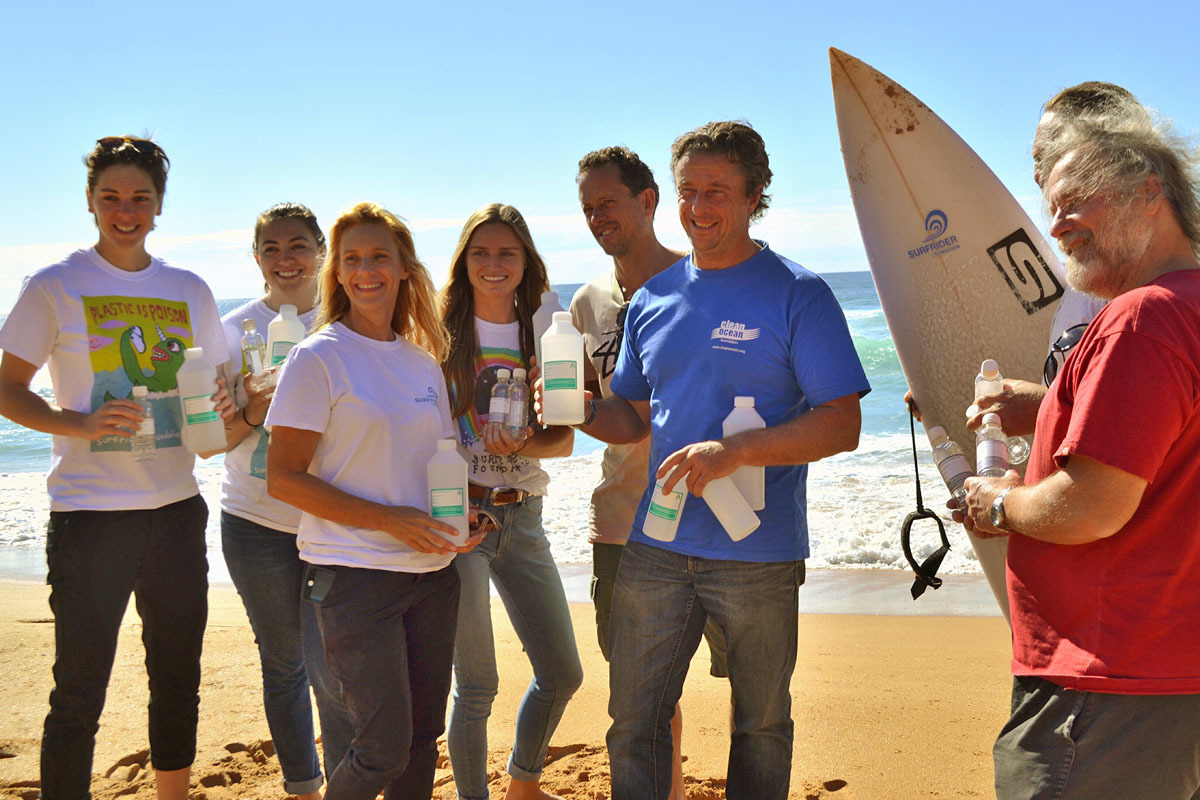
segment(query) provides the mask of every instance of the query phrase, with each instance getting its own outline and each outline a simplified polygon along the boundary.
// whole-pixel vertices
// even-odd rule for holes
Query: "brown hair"
[[[398,335],[430,352],[440,363],[448,351],[448,338],[436,311],[436,294],[427,269],[417,258],[411,232],[401,219],[377,204],[364,202],[356,205],[341,214],[331,228],[329,253],[320,273],[320,309],[316,327],[322,327],[344,319],[350,312],[350,300],[338,279],[341,239],[347,231],[358,225],[375,223],[386,226],[391,232],[397,245],[401,261],[408,273],[408,278],[402,281],[393,312],[391,328]]]
[[[587,171],[609,165],[614,166],[618,171],[621,182],[628,190],[635,197],[648,188],[653,190],[655,210],[660,200],[660,192],[651,170],[636,153],[623,146],[613,146],[589,152],[581,159],[578,166],[577,183]]]
[[[763,139],[748,123],[740,121],[719,121],[708,123],[677,138],[672,146],[670,164],[673,176],[679,162],[688,154],[694,152],[724,155],[730,162],[738,165],[744,180],[747,199],[758,193],[758,202],[750,217],[751,221],[760,219],[766,212],[771,198],[765,191],[772,179],[768,156]]]
[[[113,136],[100,138],[93,150],[84,157],[84,163],[87,168],[87,187],[89,192],[94,191],[98,177],[108,167],[128,164],[140,168],[151,180],[160,200],[164,197],[166,183],[170,162],[162,148],[149,139],[132,136]]]
[[[439,294],[441,317],[450,336],[450,351],[442,366],[452,401],[452,416],[457,417],[468,413],[474,400],[475,364],[480,348],[475,323],[473,289],[470,283],[466,263],[467,250],[472,235],[482,225],[498,222],[508,225],[522,243],[524,250],[524,273],[516,291],[515,301],[521,357],[527,365],[534,352],[532,318],[540,303],[541,295],[550,289],[546,267],[534,244],[525,219],[515,207],[494,202],[478,209],[466,220],[453,254],[449,279]]]

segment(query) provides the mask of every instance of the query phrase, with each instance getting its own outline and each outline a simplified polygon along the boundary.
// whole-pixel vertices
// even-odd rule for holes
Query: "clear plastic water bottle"
[[[522,441],[526,438],[529,400],[529,387],[526,381],[526,370],[522,368],[514,368],[509,388],[509,399],[506,423],[509,434],[514,440]]]
[[[1001,427],[999,415],[992,413],[986,413],[983,418],[983,422],[976,435],[976,466],[978,475],[982,477],[1002,477],[1009,468],[1007,438]]]
[[[960,508],[965,507],[966,491],[964,485],[966,479],[974,475],[969,463],[958,444],[949,439],[945,429],[940,426],[934,426],[929,429],[928,434],[932,449],[934,460],[947,487],[958,502]]]
[[[242,323],[243,333],[241,343],[243,361],[248,377],[259,383],[268,378],[266,371],[268,364],[266,340],[258,330],[254,319],[244,319]]]
[[[1000,394],[1003,390],[1003,378],[999,370],[997,362],[992,359],[986,359],[981,363],[980,372],[975,378],[974,403],[967,411],[967,417],[974,416],[979,410],[978,401],[982,396]],[[1027,460],[1030,449],[1029,441],[1023,437],[1016,436],[1008,439],[1008,462],[1014,464],[1020,464]]]
[[[150,461],[156,458],[156,431],[153,410],[149,403],[147,387],[139,385],[132,388],[132,399],[142,406],[142,420],[132,439],[131,446],[131,451],[134,461]]]
[[[510,373],[508,369],[501,368],[496,371],[496,382],[492,387],[489,404],[488,419],[485,429],[493,434],[507,427],[507,417],[509,409],[510,385]]]

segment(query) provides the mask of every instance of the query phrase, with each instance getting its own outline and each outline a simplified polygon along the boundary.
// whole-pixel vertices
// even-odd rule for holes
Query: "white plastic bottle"
[[[934,460],[945,483],[952,495],[959,503],[960,508],[965,506],[966,491],[964,485],[966,479],[974,475],[969,463],[958,444],[949,439],[945,429],[940,426],[934,426],[929,429],[928,434],[932,449]]]
[[[526,438],[528,415],[529,389],[526,379],[526,369],[518,367],[513,370],[512,379],[509,386],[509,400],[507,412],[506,426],[510,435],[514,440],[521,441]]]
[[[241,341],[241,346],[244,366],[248,371],[248,375],[257,380],[261,380],[268,365],[266,341],[257,329],[255,319],[243,319],[242,325],[243,333]]]
[[[978,401],[982,396],[1000,394],[1003,390],[1003,377],[1000,373],[997,362],[992,359],[986,359],[981,363],[980,372],[975,378],[974,403],[967,411],[967,417],[974,416],[979,410]],[[1030,448],[1028,440],[1023,437],[1016,436],[1008,438],[1008,461],[1015,464],[1023,463],[1028,457]]]
[[[745,431],[765,428],[765,422],[754,408],[754,396],[735,396],[733,411],[723,420],[722,431],[723,438]],[[765,467],[746,465],[737,469],[731,476],[735,485],[753,510],[762,510],[765,505]]]
[[[198,453],[220,451],[226,447],[224,424],[216,409],[211,397],[217,391],[215,367],[206,360],[202,348],[195,347],[185,350],[185,360],[177,372],[177,381],[182,412],[182,423],[181,436],[184,447],[191,452]]]
[[[733,541],[740,541],[759,527],[760,521],[729,475],[707,482],[701,496]]]
[[[541,294],[541,304],[533,316],[532,321],[538,367],[543,365],[541,338],[553,322],[553,315],[558,312],[566,311],[562,308],[557,292],[548,291]]]
[[[298,316],[296,306],[291,304],[282,304],[280,310],[279,315],[268,324],[267,351],[271,366],[282,364],[293,346],[304,338],[306,334],[305,326]]]
[[[507,417],[509,409],[509,397],[510,373],[508,369],[501,368],[496,370],[496,381],[491,390],[486,430],[493,432],[507,428]]]
[[[541,348],[545,358],[542,368],[542,422],[547,425],[575,425],[583,422],[585,416],[583,378],[584,349],[582,335],[572,326],[572,318],[569,312],[560,311],[554,313],[552,325],[541,338]]]
[[[134,461],[150,461],[156,458],[156,431],[153,410],[149,403],[147,387],[139,385],[132,388],[132,399],[141,405],[143,417],[139,427],[131,440],[131,451]]]
[[[660,541],[669,542],[675,539],[684,504],[687,496],[685,481],[678,482],[669,494],[662,493],[665,477],[657,480],[651,495],[643,526],[643,533],[648,537]]]
[[[999,415],[988,413],[983,416],[983,422],[976,435],[976,470],[980,477],[1002,477],[1009,467],[1007,447],[1007,438],[1001,428]]]
[[[456,535],[446,537],[456,545],[464,544],[469,535],[469,506],[467,464],[459,453],[455,439],[438,440],[437,451],[427,464],[431,515],[434,519],[454,526],[457,531]]]

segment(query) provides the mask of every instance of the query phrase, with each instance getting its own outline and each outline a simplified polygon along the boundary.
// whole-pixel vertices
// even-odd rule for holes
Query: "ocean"
[[[862,401],[863,426],[858,449],[811,465],[808,490],[811,551],[810,568],[869,568],[908,570],[900,544],[900,527],[906,515],[916,507],[908,416],[902,400],[906,385],[869,272],[823,274],[845,312],[854,343],[873,389]],[[45,567],[37,556],[44,545],[48,505],[44,477],[49,465],[50,437],[18,426],[0,417],[0,564],[22,564],[21,572]],[[550,493],[544,505],[544,523],[557,562],[564,568],[591,564],[586,535],[590,490],[598,478],[602,443],[577,432],[572,456],[543,462],[551,476]],[[211,556],[220,550],[218,506],[223,458],[197,462],[196,474],[211,511],[207,538]],[[943,574],[982,572],[963,531],[945,515],[952,548],[939,572]],[[918,443],[923,495],[928,506],[943,512],[947,493],[932,462],[926,438],[919,433]],[[937,546],[936,531],[927,522],[915,551],[920,560]],[[33,389],[50,398],[49,376],[43,369],[34,378]],[[579,284],[555,286],[565,306]],[[222,314],[245,302],[245,298],[217,301]],[[224,559],[209,558],[214,566]]]

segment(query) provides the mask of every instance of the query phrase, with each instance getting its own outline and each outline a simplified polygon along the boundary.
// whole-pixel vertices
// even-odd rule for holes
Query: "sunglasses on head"
[[[162,156],[163,152],[157,144],[147,139],[139,139],[127,137],[114,136],[97,139],[97,145],[103,148],[118,151],[128,147],[143,155],[154,156]]]
[[[1050,386],[1070,351],[1078,344],[1087,328],[1089,323],[1080,323],[1065,330],[1052,345],[1043,367],[1043,379],[1046,386]]]

